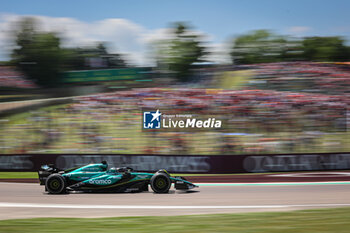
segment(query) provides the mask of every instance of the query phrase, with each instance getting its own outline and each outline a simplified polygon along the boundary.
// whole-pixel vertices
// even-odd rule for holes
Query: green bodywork
[[[112,188],[116,188],[135,183],[145,182],[143,183],[148,184],[155,173],[151,173],[128,171],[122,171],[118,168],[114,168],[108,169],[108,165],[103,163],[99,163],[97,164],[91,164],[81,167],[74,169],[66,170],[62,175],[70,183],[72,188],[87,189],[97,190],[98,189]],[[188,185],[189,187],[196,186],[180,177],[171,177],[169,173],[165,170],[160,170],[168,175],[172,183],[179,182]],[[162,186],[161,179],[157,185]]]

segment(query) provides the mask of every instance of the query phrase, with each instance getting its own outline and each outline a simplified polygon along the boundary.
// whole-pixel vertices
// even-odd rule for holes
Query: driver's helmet
[[[112,174],[118,173],[117,168],[113,167],[114,168],[110,168],[108,171],[108,173],[114,173]]]
[[[101,162],[102,166],[101,166],[103,171],[107,171],[108,165],[106,161],[103,161]]]

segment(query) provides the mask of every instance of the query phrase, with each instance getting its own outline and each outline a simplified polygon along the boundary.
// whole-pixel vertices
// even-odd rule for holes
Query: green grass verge
[[[284,212],[253,213],[243,214],[192,215],[190,216],[170,216],[148,217],[131,217],[109,218],[86,219],[76,218],[45,218],[14,220],[6,220],[0,221],[0,232],[24,232],[28,233],[35,232],[96,232],[102,233],[107,232],[176,232],[237,232],[282,233],[292,233],[296,232],[301,233],[305,232],[312,233],[320,232],[324,233],[329,232],[349,232],[350,226],[350,208],[339,208],[335,209],[324,209]]]
[[[32,94],[22,95],[1,95],[0,93],[0,99],[7,98],[18,98],[31,97],[35,97],[39,95],[36,95]]]
[[[32,178],[38,178],[38,173],[36,172],[0,172],[0,179],[15,179]]]

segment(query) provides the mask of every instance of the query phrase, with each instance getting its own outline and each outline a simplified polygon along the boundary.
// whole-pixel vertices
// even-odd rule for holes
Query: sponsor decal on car
[[[112,180],[98,179],[94,179],[96,180],[89,180],[89,183],[92,184],[103,185],[107,185],[112,183]]]
[[[137,191],[140,189],[138,188],[129,188],[124,191],[129,192]]]

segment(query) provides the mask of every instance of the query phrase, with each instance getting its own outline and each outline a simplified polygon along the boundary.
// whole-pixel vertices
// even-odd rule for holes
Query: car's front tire
[[[55,173],[56,174],[51,174],[47,179],[45,185],[46,190],[51,194],[60,194],[65,193],[66,189],[66,181],[64,177],[62,175]]]
[[[168,193],[169,190],[171,186],[171,181],[169,177],[166,173],[157,173],[153,175],[150,182],[152,190],[156,193]]]

